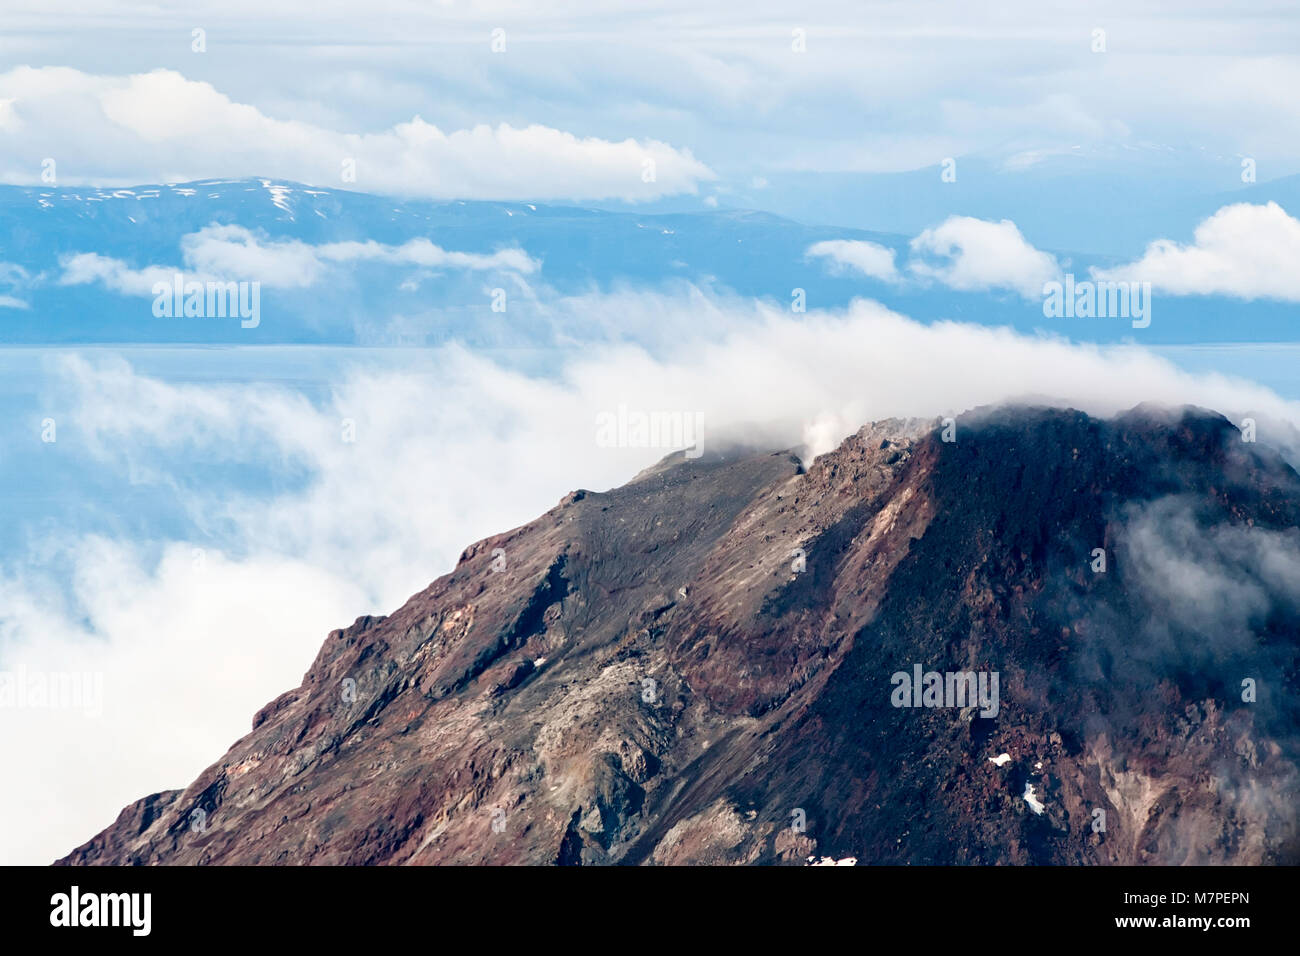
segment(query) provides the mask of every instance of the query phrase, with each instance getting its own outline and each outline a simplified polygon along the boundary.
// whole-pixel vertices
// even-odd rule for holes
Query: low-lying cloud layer
[[[137,269],[118,259],[94,253],[79,253],[64,257],[59,282],[67,286],[99,282],[112,291],[130,295],[150,295],[156,282],[169,286],[178,271],[195,281],[257,280],[270,288],[301,288],[314,285],[329,266],[367,262],[473,271],[502,269],[530,275],[540,267],[538,262],[519,249],[503,249],[487,255],[446,250],[421,237],[398,245],[387,245],[372,241],[349,241],[313,245],[297,240],[270,240],[240,226],[214,224],[181,238],[182,266],[150,265]]]
[[[1030,300],[1042,296],[1044,284],[1060,278],[1062,270],[1053,256],[1037,249],[1026,240],[1015,223],[1009,220],[991,221],[965,216],[950,216],[938,225],[924,230],[910,241],[911,256],[905,268],[912,278],[922,281],[935,281],[957,291],[985,291],[1010,290]],[[836,274],[855,274],[891,282],[901,279],[893,250],[877,243],[861,240],[826,240],[814,244],[806,250],[806,257],[825,260],[829,271]]]
[[[1110,269],[1089,269],[1092,279],[1111,282],[1148,283],[1157,293],[1173,295],[1220,295],[1247,300],[1266,299],[1300,302],[1300,222],[1274,201],[1261,205],[1241,203],[1224,206],[1198,224],[1192,243],[1182,244],[1164,237],[1150,242],[1142,258]],[[1064,272],[1056,257],[1031,245],[1012,220],[991,221],[965,216],[953,216],[913,237],[905,270],[913,279],[936,281],[957,291],[1014,291],[1029,301],[1044,296],[1044,284],[1061,281]],[[808,247],[806,257],[824,259],[829,270],[895,282],[901,277],[891,248],[863,240],[826,240]]]

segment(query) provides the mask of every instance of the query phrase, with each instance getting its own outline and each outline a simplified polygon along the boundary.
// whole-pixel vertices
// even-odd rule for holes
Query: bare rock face
[[[469,547],[456,568],[388,617],[367,617],[329,635],[302,683],[258,712],[251,732],[184,790],[155,794],[127,808],[113,825],[59,862],[69,864],[804,864],[815,857],[874,863],[1297,863],[1297,683],[1300,667],[1300,477],[1276,455],[1212,413],[1136,411],[1107,422],[1066,410],[1003,409],[962,416],[948,442],[939,426],[887,421],[868,426],[804,470],[790,453],[670,459],[610,493],[575,492],[533,523]],[[922,670],[998,675],[998,706],[897,706],[897,681]]]

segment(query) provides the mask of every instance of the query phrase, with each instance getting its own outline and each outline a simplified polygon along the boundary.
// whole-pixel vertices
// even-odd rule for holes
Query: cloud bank
[[[1247,300],[1266,299],[1300,303],[1300,222],[1273,201],[1261,206],[1243,203],[1223,207],[1196,227],[1193,243],[1184,245],[1165,238],[1151,243],[1140,260],[1109,270],[1093,270],[1097,278],[1150,282],[1154,290],[1175,295],[1224,295]]]
[[[214,175],[230,177],[267,176],[329,186],[419,197],[509,199],[621,199],[639,201],[695,191],[714,174],[687,151],[654,139],[614,141],[576,135],[544,125],[481,124],[448,132],[417,117],[377,132],[351,132],[295,120],[279,120],[248,104],[236,102],[210,85],[165,68],[124,76],[97,75],[70,68],[22,66],[0,75],[0,180],[39,185],[51,159],[56,182],[106,185],[197,180]]]
[[[59,284],[76,285],[98,282],[114,291],[129,295],[148,295],[158,281],[169,286],[176,272],[184,272],[195,281],[258,280],[269,288],[302,288],[316,284],[328,266],[368,262],[474,271],[499,270],[531,275],[541,264],[519,249],[504,249],[488,254],[448,251],[421,237],[395,246],[371,241],[349,241],[313,245],[297,240],[270,240],[238,225],[213,225],[181,238],[182,267],[156,265],[134,268],[118,259],[94,253],[78,253],[62,258]]]
[[[894,282],[898,277],[894,251],[880,244],[861,240],[827,240],[812,244],[805,253],[808,257],[825,259],[832,272],[841,273],[848,271],[856,272],[871,278]]]
[[[1024,237],[1013,221],[992,222],[965,216],[952,216],[938,226],[925,230],[910,242],[914,254],[933,257],[931,261],[911,261],[910,268],[914,274],[939,281],[952,288],[963,291],[1009,289],[1030,300],[1041,297],[1044,283],[1059,279],[1061,270],[1054,257],[1033,247]]]

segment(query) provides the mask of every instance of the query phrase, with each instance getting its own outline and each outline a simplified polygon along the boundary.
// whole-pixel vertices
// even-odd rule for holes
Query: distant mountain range
[[[875,422],[805,469],[788,451],[673,456],[610,493],[574,492],[532,523],[471,545],[455,568],[387,617],[367,617],[329,635],[302,682],[257,713],[250,732],[186,788],[146,796],[62,864],[615,864],[744,863],[1079,864],[1300,862],[1295,797],[1300,746],[1300,476],[1279,457],[1212,412],[1141,407],[1110,421],[1067,410],[985,408],[945,422]]]
[[[679,288],[688,283],[709,292],[762,299],[787,310],[799,288],[808,309],[840,308],[856,297],[872,298],[922,321],[954,319],[1101,341],[1135,340],[1152,344],[1284,339],[1294,322],[1290,305],[1209,297],[1158,297],[1151,326],[1137,333],[1125,319],[1064,320],[1044,317],[1042,303],[1006,290],[957,291],[907,272],[910,234],[802,224],[767,213],[729,210],[659,214],[540,205],[535,203],[412,201],[265,179],[111,188],[0,186],[0,321],[8,345],[121,343],[426,345],[455,340],[486,347],[531,348],[564,344],[547,313],[556,299],[598,290]],[[154,316],[147,276],[194,272],[207,238],[224,242],[223,280],[259,279],[263,319],[254,329],[219,320]],[[520,250],[537,268],[525,276],[502,264],[420,263],[418,257],[337,251],[307,278],[293,272],[326,243],[373,243],[395,248],[414,241],[429,242],[449,252],[488,256],[503,249]],[[866,240],[891,250],[905,281],[876,279],[805,255],[812,244],[829,239]],[[1091,266],[1115,266],[1119,258],[1059,250],[1036,240],[1081,278]],[[1205,202],[1172,238],[1187,239],[1194,223],[1219,207]],[[497,288],[510,298],[506,314],[492,309]],[[1249,325],[1232,317],[1249,306]],[[1296,192],[1284,182],[1269,194]],[[937,208],[928,226],[944,219]]]

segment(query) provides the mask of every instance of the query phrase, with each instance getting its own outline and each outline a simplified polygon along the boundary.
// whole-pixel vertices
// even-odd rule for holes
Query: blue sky
[[[1300,444],[1295,311],[1300,298],[1300,16],[1285,3],[1007,3],[992,11],[954,2],[698,4],[143,3],[8,3],[0,45],[0,448],[0,672],[91,672],[103,676],[102,708],[0,708],[0,766],[32,783],[0,793],[0,862],[46,862],[97,832],[129,800],[186,782],[246,729],[253,711],[299,681],[325,634],[364,613],[386,613],[452,566],[465,544],[532,519],[572,489],[616,486],[673,449],[597,442],[596,419],[619,409],[702,416],[707,445],[756,444],[817,455],[874,417],[951,415],[976,405],[1031,398],[1110,414],[1144,401],[1197,404],[1259,423],[1260,438],[1293,455]],[[1044,287],[1066,281],[1146,286],[1147,320],[1046,315]],[[156,287],[175,276],[258,289],[257,317],[158,315]]]

